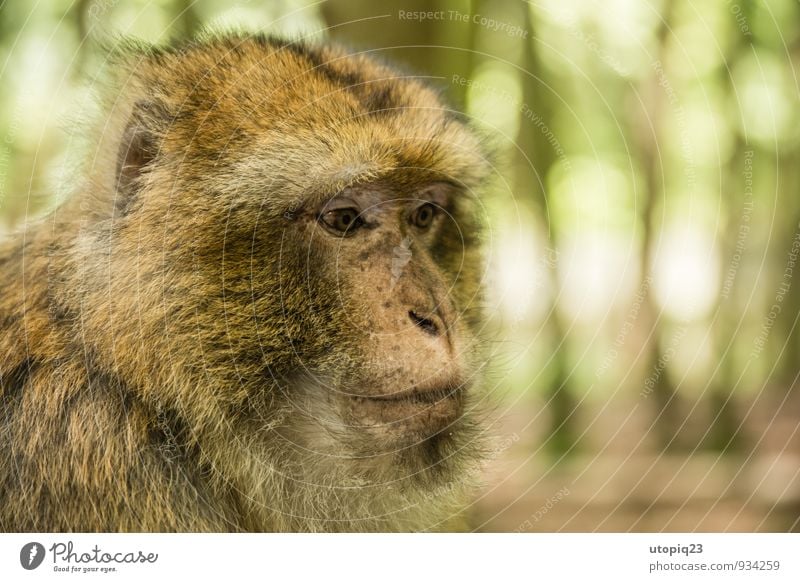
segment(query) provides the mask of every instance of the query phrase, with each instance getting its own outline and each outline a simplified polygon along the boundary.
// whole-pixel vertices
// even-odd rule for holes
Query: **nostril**
[[[413,310],[408,312],[409,317],[414,324],[430,335],[437,336],[440,334],[440,329],[436,322],[432,319],[421,316]]]

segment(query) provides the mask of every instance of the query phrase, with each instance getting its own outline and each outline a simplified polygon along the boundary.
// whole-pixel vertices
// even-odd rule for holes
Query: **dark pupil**
[[[425,205],[418,210],[417,215],[417,219],[416,221],[418,226],[423,227],[428,226],[432,217],[432,211],[429,205]]]
[[[358,224],[357,223],[358,217],[357,212],[352,209],[341,209],[330,212],[331,217],[330,221],[326,221],[331,227],[343,233],[348,230],[357,228]]]

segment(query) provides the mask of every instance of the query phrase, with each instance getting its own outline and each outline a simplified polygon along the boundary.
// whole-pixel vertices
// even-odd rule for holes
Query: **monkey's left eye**
[[[349,236],[364,225],[364,221],[361,217],[359,211],[355,208],[341,208],[328,211],[322,214],[319,219],[326,227],[338,234]]]
[[[418,228],[423,229],[430,227],[438,211],[437,207],[431,203],[425,203],[414,210],[410,218],[411,223]]]

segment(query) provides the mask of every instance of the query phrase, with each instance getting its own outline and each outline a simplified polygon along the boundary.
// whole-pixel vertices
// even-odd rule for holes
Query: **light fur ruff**
[[[483,447],[480,391],[481,347],[479,219],[472,204],[489,174],[484,149],[474,131],[425,84],[369,58],[333,46],[284,41],[262,36],[224,35],[163,48],[124,43],[110,58],[100,92],[104,114],[87,132],[90,150],[70,198],[44,219],[0,246],[0,531],[380,531],[440,529],[459,508],[477,473]],[[473,380],[461,417],[442,435],[383,454],[370,454],[377,440],[338,423],[318,393],[317,378],[340,387],[355,379],[381,381],[364,354],[365,340],[347,322],[369,320],[369,309],[358,307],[343,315],[331,263],[287,226],[304,205],[329,198],[348,186],[385,180],[409,188],[434,176],[446,176],[470,195],[456,202],[461,234],[439,241],[436,252],[465,329],[473,330],[464,350],[466,375]]]

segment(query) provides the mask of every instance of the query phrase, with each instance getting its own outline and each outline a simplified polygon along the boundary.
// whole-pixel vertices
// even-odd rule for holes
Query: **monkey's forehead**
[[[217,188],[268,189],[290,200],[310,196],[329,197],[349,185],[373,181],[392,175],[423,176],[460,183],[469,189],[482,181],[490,168],[480,138],[419,77],[395,70],[364,54],[351,55],[336,46],[293,43],[258,37],[224,37],[154,54],[141,60],[135,73],[159,105],[150,109],[168,117],[165,139],[189,161],[193,159],[213,160]]]
[[[457,184],[468,190],[477,187],[485,177],[487,163],[473,136],[462,127],[451,123],[423,125],[416,132],[409,122],[404,128],[352,122],[331,127],[283,133],[278,131],[266,132],[221,171],[231,174],[226,186],[234,188],[253,187],[279,193],[286,199],[325,199],[352,185],[387,181],[412,188],[428,182],[443,181]]]

